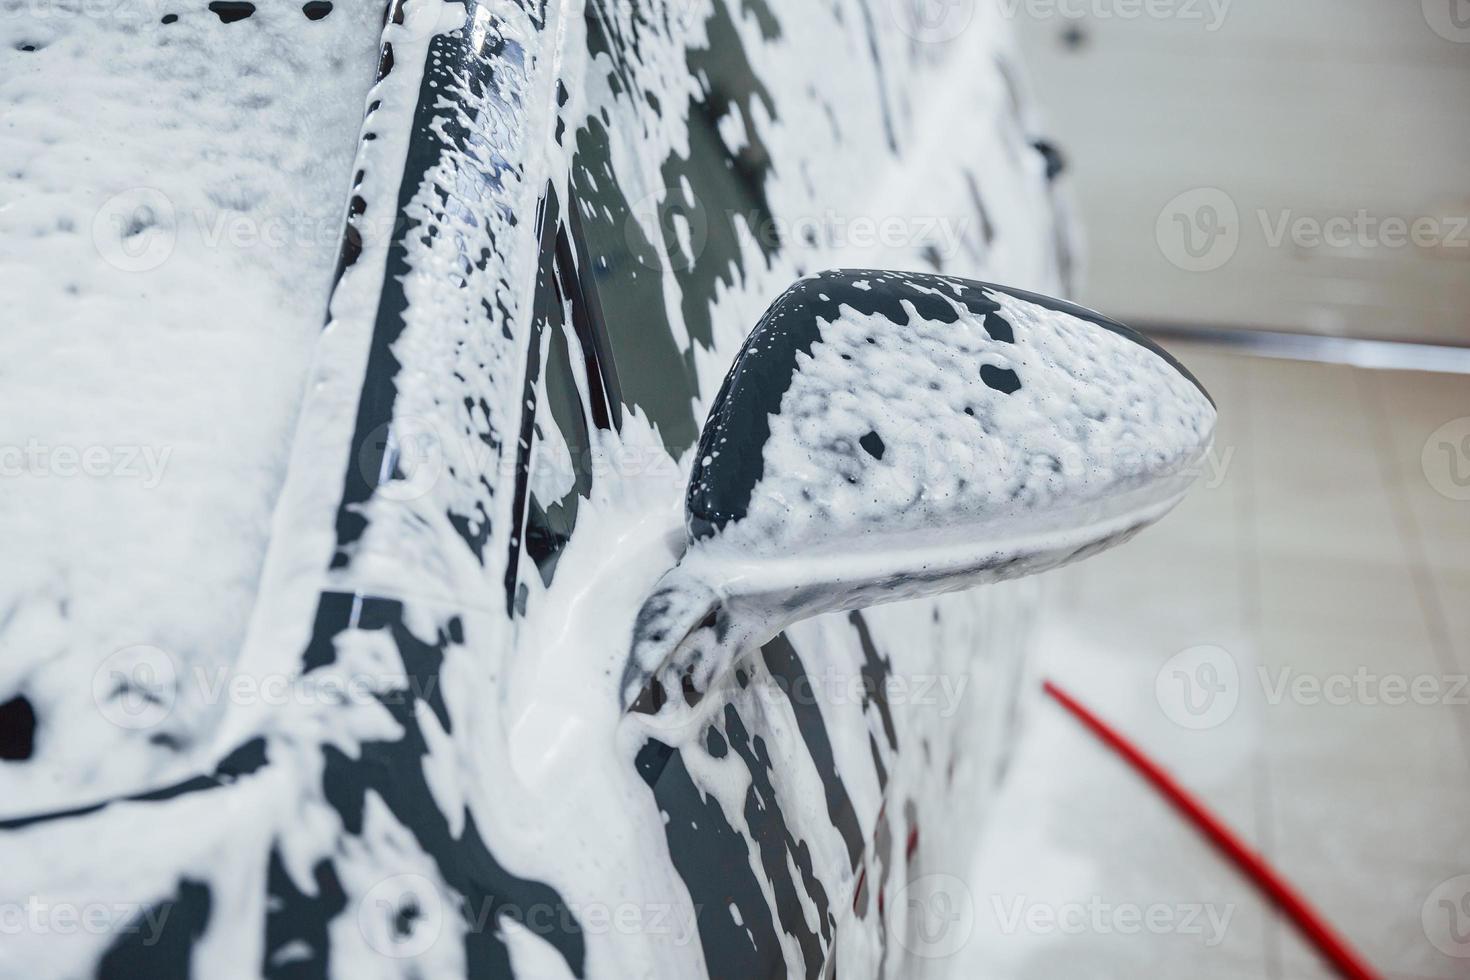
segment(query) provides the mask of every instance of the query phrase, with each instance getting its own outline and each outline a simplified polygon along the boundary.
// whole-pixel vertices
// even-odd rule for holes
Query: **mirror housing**
[[[621,687],[624,707],[656,714],[679,692],[694,706],[740,656],[798,620],[822,613],[947,592],[1043,571],[1107,549],[1159,519],[1184,497],[1211,445],[1216,414],[1213,402],[1192,374],[1159,347],[1121,324],[1073,304],[1006,287],[929,274],[838,270],[800,280],[776,301],[749,335],[715,401],[700,440],[686,498],[687,548],[677,566],[664,576],[639,613]]]

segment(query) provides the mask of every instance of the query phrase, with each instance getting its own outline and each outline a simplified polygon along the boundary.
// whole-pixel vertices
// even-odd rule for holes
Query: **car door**
[[[555,136],[568,173],[548,186],[542,213],[542,310],[549,311],[544,403],[538,403],[532,470],[585,458],[595,430],[651,429],[655,467],[619,465],[597,475],[577,464],[528,498],[524,541],[539,574],[528,604],[553,603],[561,551],[578,536],[576,513],[598,479],[663,498],[682,487],[690,447],[734,349],[766,303],[802,273],[846,263],[1014,276],[1055,291],[1069,261],[1048,190],[1048,158],[1029,141],[1004,48],[971,38],[968,46],[893,41],[894,8],[861,2],[819,12],[717,2],[706,4],[590,4],[570,38],[559,85]],[[714,976],[818,975],[839,960],[855,971],[917,967],[924,943],[888,898],[928,872],[961,875],[977,812],[1001,765],[1028,611],[1024,587],[1006,586],[975,595],[818,619],[779,636],[737,674],[738,684],[696,740],[674,745],[652,732],[637,746],[636,765],[662,815],[667,853],[691,908],[705,967]],[[992,214],[981,186],[1003,188],[1031,204]],[[986,135],[950,141],[946,124],[958,117]]]
[[[4,819],[7,892],[81,907],[105,903],[127,921],[106,935],[20,936],[3,950],[26,975],[364,977],[915,975],[923,951],[904,888],[959,868],[1001,754],[1026,600],[1016,587],[804,622],[749,659],[693,738],[621,712],[617,684],[638,606],[682,548],[682,498],[699,424],[741,341],[773,298],[799,275],[838,265],[944,269],[1056,292],[1064,273],[1044,155],[1031,146],[998,12],[983,4],[959,34],[919,29],[876,0],[776,6],[764,0],[553,3],[548,0],[394,0],[354,167],[341,260],[308,380],[251,617],[220,709],[173,782],[55,812]]]

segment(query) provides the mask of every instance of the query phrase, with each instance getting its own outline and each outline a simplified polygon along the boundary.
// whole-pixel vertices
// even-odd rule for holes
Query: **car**
[[[1216,409],[1190,373],[1144,336],[1066,301],[1074,259],[1056,152],[1037,132],[999,6],[875,0],[777,6],[766,0],[394,0],[380,28],[356,9],[316,3],[175,3],[125,27],[104,18],[46,23],[27,82],[157,102],[163,126],[77,121],[47,121],[50,143],[120,156],[65,173],[36,211],[87,193],[106,198],[90,225],[96,254],[41,251],[27,323],[112,316],[95,349],[143,388],[136,409],[102,387],[75,399],[187,437],[155,498],[88,483],[79,516],[106,536],[127,525],[174,562],[133,577],[106,563],[139,558],[66,533],[19,569],[56,568],[60,584],[10,577],[0,679],[6,930],[0,972],[37,977],[857,977],[942,975],[956,946],[967,860],[1006,764],[1033,605],[1027,576],[1126,540],[1180,500],[1210,442]],[[267,247],[206,234],[221,216],[250,215],[256,233],[308,212],[350,174],[328,257],[312,234]],[[273,309],[288,323],[326,322],[305,344],[272,346]],[[351,167],[338,143],[356,93],[367,104]],[[221,340],[196,351],[186,321],[219,315]],[[117,63],[78,68],[86,43],[119,42]],[[142,161],[174,139],[187,163],[150,173]],[[152,391],[149,357],[166,377],[196,376],[180,396]],[[30,491],[27,527],[49,515],[44,485]],[[217,441],[175,426],[176,415],[218,428]],[[82,303],[92,273],[109,306]],[[176,329],[127,331],[154,314]]]

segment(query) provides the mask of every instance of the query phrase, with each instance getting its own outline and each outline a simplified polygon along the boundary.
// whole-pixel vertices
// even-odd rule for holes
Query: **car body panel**
[[[340,243],[347,190],[382,28],[380,12],[346,7],[312,21],[297,4],[274,3],[229,24],[204,4],[178,5],[17,2],[0,10],[0,280],[7,298],[0,335],[6,404],[0,415],[0,528],[8,549],[0,586],[0,702],[24,695],[40,720],[33,752],[24,764],[0,767],[0,797],[6,810],[41,810],[157,784],[193,767],[222,713],[222,703],[193,683],[175,689],[168,717],[146,728],[115,725],[99,710],[94,685],[170,656],[178,673],[225,678],[239,658],[269,540],[271,521]]]
[[[337,282],[316,349],[251,619],[233,671],[259,689],[284,679],[287,698],[233,697],[187,761],[202,774],[1,824],[9,893],[132,907],[126,928],[69,943],[34,934],[0,954],[28,974],[231,976],[922,976],[903,890],[910,881],[961,867],[1004,759],[1029,605],[1024,583],[797,624],[751,659],[694,740],[622,714],[616,685],[640,603],[681,552],[684,490],[699,425],[746,332],[793,279],[823,268],[858,265],[981,275],[1049,293],[1064,291],[1070,263],[1066,223],[1032,132],[1000,11],[983,4],[968,30],[940,44],[885,23],[902,7],[866,0],[775,7],[764,0],[651,0],[647,4],[408,0],[392,7],[357,158]]]

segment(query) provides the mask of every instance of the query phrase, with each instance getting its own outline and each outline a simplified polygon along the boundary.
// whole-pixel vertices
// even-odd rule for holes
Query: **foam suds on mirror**
[[[764,475],[753,491],[748,515],[723,529],[717,544],[749,554],[785,555],[841,542],[843,550],[864,547],[864,535],[873,534],[871,549],[892,547],[883,534],[938,527],[952,530],[1004,521],[1018,526],[1057,508],[1081,506],[1170,475],[1194,463],[1213,430],[1215,409],[1192,381],[1147,347],[1084,320],[995,291],[984,291],[1002,310],[986,318],[947,298],[957,320],[929,320],[911,306],[907,325],[893,325],[882,315],[843,307],[840,321],[820,324],[820,341],[797,357],[798,369],[770,422],[770,436],[763,447]],[[1011,340],[996,340],[986,321],[999,316]],[[1075,533],[1080,546],[1091,530],[1080,526]]]

